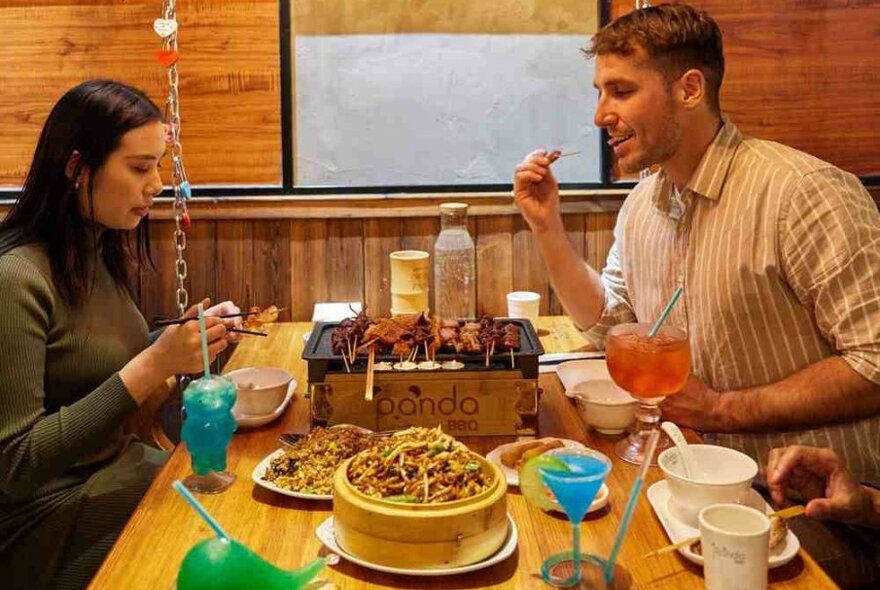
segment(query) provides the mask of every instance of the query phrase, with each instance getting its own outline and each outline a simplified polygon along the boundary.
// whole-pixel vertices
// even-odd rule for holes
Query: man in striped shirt
[[[554,288],[567,311],[594,344],[601,347],[607,330],[616,323],[655,320],[678,285],[685,293],[666,321],[689,332],[693,374],[685,388],[662,404],[664,418],[701,431],[709,441],[740,449],[762,464],[771,448],[799,444],[831,448],[842,456],[859,481],[880,485],[880,216],[872,199],[856,177],[806,154],[780,144],[744,137],[720,111],[719,94],[724,68],[721,34],[715,22],[704,12],[679,4],[637,10],[612,22],[594,37],[587,56],[596,58],[595,81],[599,96],[594,123],[607,130],[619,166],[627,173],[658,165],[659,171],[637,184],[619,212],[614,241],[602,274],[584,264],[567,239],[559,211],[558,187],[543,149],[529,154],[516,170],[514,188],[516,202],[537,239]],[[856,564],[844,563],[830,539],[840,534],[817,529],[805,535],[817,541],[810,552],[843,586],[854,587],[877,578],[876,553]],[[833,552],[820,554],[816,545]]]

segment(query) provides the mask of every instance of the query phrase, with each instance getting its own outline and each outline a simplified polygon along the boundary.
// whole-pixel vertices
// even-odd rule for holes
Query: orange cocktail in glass
[[[640,465],[649,433],[657,428],[661,415],[658,405],[665,398],[678,392],[684,387],[690,373],[690,355],[688,337],[686,331],[670,326],[663,326],[655,337],[648,337],[652,323],[630,323],[617,325],[610,329],[606,338],[606,356],[609,373],[616,384],[638,399],[637,421],[632,434],[617,445],[617,452],[620,458]],[[660,441],[655,458],[662,449],[670,446],[671,442],[664,435]]]

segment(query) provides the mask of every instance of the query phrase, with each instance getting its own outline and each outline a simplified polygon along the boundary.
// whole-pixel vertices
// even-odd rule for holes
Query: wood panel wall
[[[186,283],[192,302],[209,295],[216,301],[231,299],[243,306],[272,304],[290,309],[287,319],[310,320],[315,301],[363,301],[371,313],[388,314],[390,304],[388,255],[398,249],[420,249],[433,254],[433,245],[439,230],[439,216],[398,218],[247,220],[195,219],[186,241],[189,277]],[[552,292],[533,238],[519,215],[485,215],[470,220],[470,231],[475,240],[478,313],[506,314],[506,293],[515,290],[529,290],[542,293],[541,313],[563,313],[560,303]],[[151,236],[156,270],[143,269],[139,278],[140,307],[147,319],[176,316],[175,253],[172,240],[173,222],[163,220],[151,222]],[[615,212],[565,214],[564,221],[572,243],[591,265],[601,269],[611,244]]]
[[[182,136],[187,169],[193,184],[281,184],[279,19],[278,0],[187,0],[178,2]],[[161,40],[152,30],[152,21],[160,16],[161,0],[0,0],[0,28],[4,33],[0,55],[0,186],[21,186],[40,131],[52,105],[73,85],[92,77],[114,78],[143,89],[162,107],[168,92],[166,70],[156,62],[154,53],[161,48]]]

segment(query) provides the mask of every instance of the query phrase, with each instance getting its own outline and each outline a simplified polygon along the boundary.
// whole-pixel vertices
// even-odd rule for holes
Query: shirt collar
[[[743,137],[741,133],[725,115],[722,119],[723,124],[701,159],[699,164],[686,186],[683,194],[689,191],[713,200],[719,200],[737,148],[742,141]],[[657,176],[657,185],[653,199],[655,206],[668,213],[670,207],[669,203],[673,193],[673,185],[662,169]]]

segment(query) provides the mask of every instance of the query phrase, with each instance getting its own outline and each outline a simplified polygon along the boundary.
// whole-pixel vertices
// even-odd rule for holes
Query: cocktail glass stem
[[[579,584],[582,573],[581,575],[581,563],[580,540],[580,523],[576,523],[572,522],[573,548],[573,572],[571,585]]]
[[[637,424],[636,425],[637,431],[650,431],[658,428],[658,424],[661,418],[661,412],[658,406],[654,404],[645,403],[640,401],[636,411]]]
[[[636,420],[630,435],[617,444],[616,449],[619,457],[631,463],[641,464],[646,447],[648,438],[653,430],[660,431],[659,426],[661,419],[661,411],[658,404],[664,398],[652,398],[652,404],[640,400],[635,412]],[[652,464],[656,465],[656,458],[659,453],[673,445],[670,440],[662,431],[657,447],[657,451]]]

